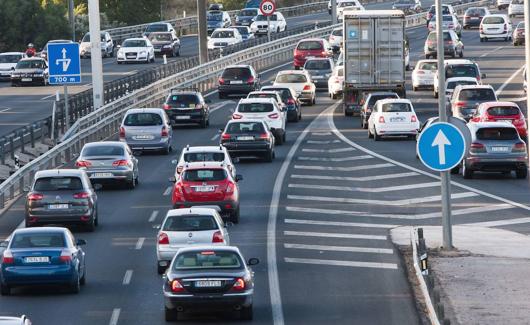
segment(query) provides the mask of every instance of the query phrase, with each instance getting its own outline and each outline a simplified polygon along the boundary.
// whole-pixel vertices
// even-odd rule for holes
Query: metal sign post
[[[333,25],[337,24],[337,0],[331,0],[331,17],[332,23]]]
[[[270,43],[271,39],[270,17],[274,13],[276,9],[276,5],[274,1],[272,0],[262,0],[259,7],[261,14],[267,17],[267,32],[268,40]]]
[[[272,41],[271,40],[271,36],[270,23],[270,16],[267,15],[267,27],[268,31],[267,32],[268,42]]]

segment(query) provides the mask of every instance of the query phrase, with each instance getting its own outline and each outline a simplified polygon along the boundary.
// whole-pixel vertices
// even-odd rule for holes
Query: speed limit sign
[[[272,0],[262,0],[262,1],[259,6],[261,14],[265,16],[269,16],[273,14],[275,12],[276,8],[275,2]]]

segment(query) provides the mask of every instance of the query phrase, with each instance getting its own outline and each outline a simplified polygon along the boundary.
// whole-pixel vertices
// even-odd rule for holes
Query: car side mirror
[[[225,131],[222,129],[218,129],[218,133],[222,133]]]
[[[482,73],[481,76],[482,79],[485,79],[487,77],[485,73]]]
[[[169,176],[169,182],[175,183],[176,181],[176,180],[175,176],[171,176],[170,178]]]
[[[86,240],[82,239],[77,239],[76,244],[76,246],[82,246],[87,244]]]
[[[258,258],[250,258],[247,263],[248,266],[251,266],[259,264],[259,262],[260,262]]]
[[[239,174],[238,173],[235,177],[235,181],[238,182],[242,180],[243,180],[243,176]]]

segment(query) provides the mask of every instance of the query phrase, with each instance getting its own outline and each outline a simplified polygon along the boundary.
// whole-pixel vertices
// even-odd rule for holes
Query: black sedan
[[[165,300],[165,321],[176,321],[180,313],[187,312],[218,311],[222,312],[237,311],[241,319],[252,320],[253,314],[254,272],[247,266],[259,264],[259,259],[252,258],[246,263],[238,248],[231,246],[215,246],[190,246],[179,250],[173,259],[164,277],[163,292]]]
[[[239,158],[244,157],[253,157],[264,158],[267,162],[271,162],[275,157],[274,147],[275,145],[275,138],[272,132],[265,122],[258,120],[246,119],[244,120],[230,120],[227,124],[221,135],[220,142],[227,150],[231,157],[235,157]]]
[[[173,32],[155,32],[149,34],[149,39],[153,45],[155,53],[155,55],[164,55],[172,57],[180,56],[180,40],[175,36]]]

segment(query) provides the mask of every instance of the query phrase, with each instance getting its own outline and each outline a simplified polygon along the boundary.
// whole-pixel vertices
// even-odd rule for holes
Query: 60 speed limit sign
[[[272,0],[263,0],[260,4],[259,8],[262,15],[266,16],[270,16],[271,15],[275,12],[276,8],[275,2]]]

